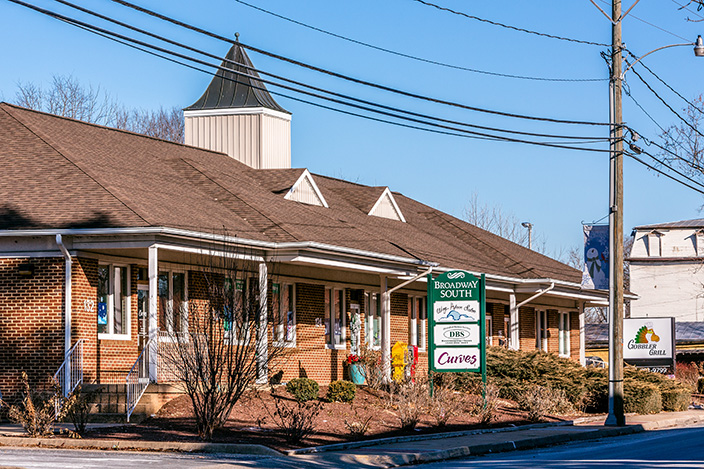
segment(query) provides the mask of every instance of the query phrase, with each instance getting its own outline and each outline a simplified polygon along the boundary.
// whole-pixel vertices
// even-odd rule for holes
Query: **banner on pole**
[[[582,283],[583,287],[589,289],[609,289],[609,225],[584,225],[584,259]]]

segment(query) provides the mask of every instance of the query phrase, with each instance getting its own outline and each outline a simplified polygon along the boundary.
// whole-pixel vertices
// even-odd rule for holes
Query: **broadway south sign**
[[[452,271],[441,275],[434,279],[428,278],[429,344],[429,364],[432,372],[479,372],[484,378],[486,369],[485,350],[485,276],[477,277],[465,271]]]

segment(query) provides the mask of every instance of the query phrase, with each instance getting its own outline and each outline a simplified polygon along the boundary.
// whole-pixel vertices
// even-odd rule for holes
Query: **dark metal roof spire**
[[[204,94],[193,104],[185,109],[186,111],[193,110],[262,107],[290,114],[277,103],[260,80],[258,74],[254,69],[251,61],[243,48],[239,43],[239,33],[236,33],[237,42],[232,46]],[[252,78],[240,74],[250,75],[257,78]],[[242,73],[236,73],[231,70]]]

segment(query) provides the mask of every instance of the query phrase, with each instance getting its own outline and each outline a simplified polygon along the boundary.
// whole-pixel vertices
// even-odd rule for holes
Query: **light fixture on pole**
[[[532,227],[533,227],[532,223],[528,222],[522,222],[521,224],[523,227],[528,229],[528,248],[532,250]]]
[[[609,201],[610,205],[609,218],[609,366],[608,374],[609,410],[605,425],[625,426],[623,380],[623,299],[624,295],[623,268],[623,131],[622,104],[622,81],[626,72],[646,56],[663,49],[680,46],[694,46],[694,54],[698,57],[704,56],[704,44],[700,35],[694,43],[676,44],[660,47],[639,57],[622,72],[622,55],[623,47],[621,29],[621,21],[636,4],[632,5],[625,15],[621,15],[621,0],[612,0],[612,26],[611,75],[609,91],[611,138]]]

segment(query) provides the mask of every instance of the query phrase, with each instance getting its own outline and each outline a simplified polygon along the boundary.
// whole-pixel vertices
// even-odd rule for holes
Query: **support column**
[[[268,287],[268,271],[266,263],[263,262],[259,264],[259,322],[257,332],[257,380],[257,384],[266,384],[268,381],[268,305],[267,301]]]
[[[157,320],[158,304],[158,249],[155,245],[148,248],[148,269],[149,291],[148,327],[149,345],[148,357],[149,367],[149,379],[153,382],[157,382],[157,366],[158,344]]]
[[[390,382],[391,378],[391,329],[390,314],[391,310],[390,299],[390,295],[388,292],[388,278],[384,275],[380,275],[380,289],[381,293],[380,297],[381,303],[381,329],[382,335],[381,339],[382,357],[382,369],[385,382]]]
[[[520,349],[520,341],[519,318],[519,309],[517,305],[515,293],[509,293],[509,349],[516,350]]]

